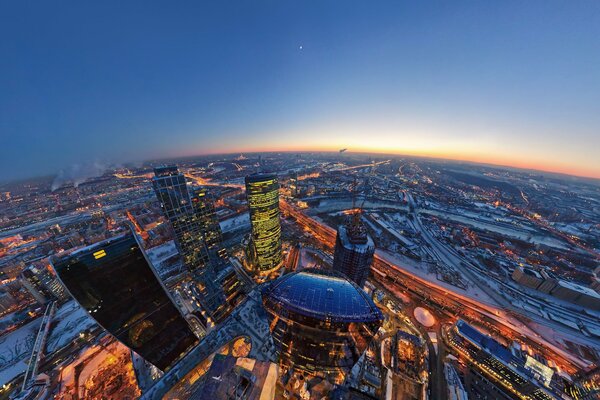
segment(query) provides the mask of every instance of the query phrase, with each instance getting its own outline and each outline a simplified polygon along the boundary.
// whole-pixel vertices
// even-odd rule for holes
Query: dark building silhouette
[[[383,315],[364,291],[344,276],[335,272],[313,269],[306,269],[299,272],[289,273],[266,285],[262,292],[263,303],[271,318],[271,333],[282,365],[299,369],[315,374],[326,373],[347,373],[367,347],[383,321]]]
[[[200,230],[203,236],[205,244],[208,249],[210,255],[218,254],[218,257],[226,259],[228,257],[227,250],[223,247],[222,238],[222,233],[214,205],[214,201],[205,189],[197,189],[193,191],[192,200],[192,206],[195,220],[200,226]]]
[[[282,261],[282,250],[280,216],[279,201],[279,183],[276,175],[270,174],[253,174],[245,178],[246,192],[252,229],[249,254],[252,254],[251,261],[259,273],[266,273],[280,266]]]
[[[368,234],[364,225],[360,219],[360,213],[356,213],[348,222],[338,227],[334,254],[333,269],[344,274],[362,288],[368,276],[372,263],[375,250],[375,246],[373,240]]]
[[[197,344],[198,340],[179,311],[175,306],[145,256],[133,234],[129,233],[92,245],[60,258],[53,259],[52,264],[58,276],[70,293],[88,313],[94,319],[121,342],[158,368],[164,371],[173,366],[189,349]]]
[[[201,223],[195,213],[193,202],[187,186],[185,176],[179,172],[177,166],[164,166],[155,168],[155,176],[152,181],[153,187],[165,216],[169,221],[175,234],[175,242],[183,260],[184,265],[191,271],[195,271],[204,268],[210,260],[209,250],[205,241]]]

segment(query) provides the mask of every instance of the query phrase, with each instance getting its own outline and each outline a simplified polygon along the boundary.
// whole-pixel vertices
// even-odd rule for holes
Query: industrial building
[[[509,397],[513,398],[537,400],[550,400],[555,398],[549,386],[553,376],[553,370],[535,360],[530,357],[526,359],[516,356],[508,349],[495,340],[481,332],[463,320],[459,320],[448,333],[449,346],[467,358],[473,366],[501,387]]]

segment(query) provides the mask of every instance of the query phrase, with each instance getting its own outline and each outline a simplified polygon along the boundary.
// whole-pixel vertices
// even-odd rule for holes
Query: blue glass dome
[[[307,269],[302,271],[288,274],[271,283],[263,291],[263,296],[268,296],[269,301],[277,303],[283,308],[291,312],[318,319],[328,319],[333,322],[373,322],[383,320],[383,315],[364,291],[344,276],[335,272],[316,269]]]

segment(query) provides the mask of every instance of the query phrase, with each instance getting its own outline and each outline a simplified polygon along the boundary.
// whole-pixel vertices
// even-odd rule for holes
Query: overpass
[[[24,392],[33,385],[38,374],[38,369],[40,360],[43,355],[45,344],[52,318],[56,310],[55,302],[50,302],[47,306],[45,311],[42,317],[42,321],[37,335],[23,380],[22,392]]]

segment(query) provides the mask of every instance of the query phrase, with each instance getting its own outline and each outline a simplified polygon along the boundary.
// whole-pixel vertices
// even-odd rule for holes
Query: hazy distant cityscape
[[[437,159],[361,153],[343,149],[337,152],[238,153],[71,169],[56,176],[18,181],[0,185],[0,399],[304,399],[600,399],[600,180],[535,171]]]

